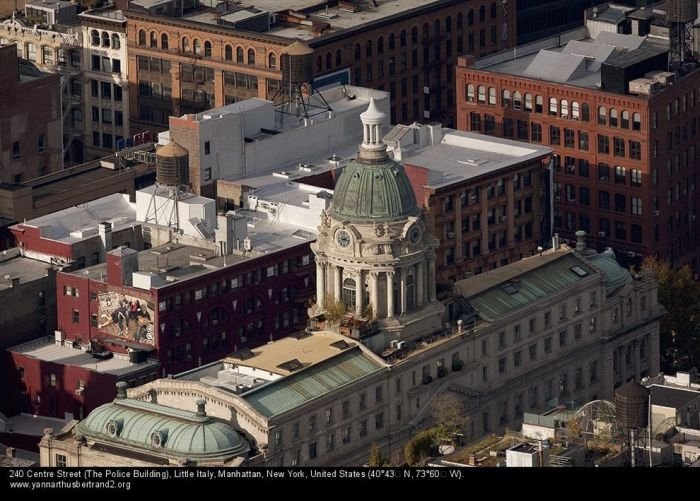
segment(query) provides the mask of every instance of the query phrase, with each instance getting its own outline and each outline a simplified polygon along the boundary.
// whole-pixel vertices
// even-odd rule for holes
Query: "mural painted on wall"
[[[154,316],[152,306],[144,300],[115,292],[98,293],[99,307],[99,316],[98,327],[107,333],[141,343],[154,345],[153,320]]]

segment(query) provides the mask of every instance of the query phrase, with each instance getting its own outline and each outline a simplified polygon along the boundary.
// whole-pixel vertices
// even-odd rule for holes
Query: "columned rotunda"
[[[391,159],[382,140],[382,127],[385,117],[372,98],[368,108],[362,115],[363,139],[357,158],[346,166],[337,182],[332,204],[328,212],[323,214],[318,239],[311,247],[316,256],[317,286],[316,311],[323,311],[330,301],[342,301],[355,318],[375,319],[379,321],[380,335],[377,339],[367,340],[366,344],[379,351],[392,340],[410,340],[435,332],[441,328],[442,306],[435,295],[435,248],[440,244],[427,228],[425,214],[418,208],[412,187],[402,165]]]

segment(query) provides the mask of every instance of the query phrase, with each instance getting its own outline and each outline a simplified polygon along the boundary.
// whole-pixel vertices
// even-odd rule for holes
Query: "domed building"
[[[96,408],[82,421],[55,434],[52,429],[46,430],[40,444],[41,466],[175,466],[179,465],[198,466],[240,466],[250,453],[250,445],[243,436],[227,423],[207,415],[204,400],[198,400],[196,413],[150,402],[128,399],[126,393],[126,383],[120,381],[117,385],[117,395],[114,401]]]
[[[332,205],[327,213],[323,213],[317,241],[311,246],[316,258],[317,284],[316,312],[322,312],[334,303],[343,303],[349,315],[358,320],[378,321],[378,336],[362,341],[376,351],[380,351],[392,340],[412,340],[440,330],[443,307],[435,298],[435,250],[440,243],[428,229],[425,215],[417,205],[413,189],[402,165],[390,158],[382,138],[382,125],[386,117],[372,98],[367,110],[361,114],[363,140],[357,157],[345,167],[336,185]]]

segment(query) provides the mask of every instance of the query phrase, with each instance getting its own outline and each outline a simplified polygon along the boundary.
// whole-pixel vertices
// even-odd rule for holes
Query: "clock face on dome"
[[[346,248],[350,246],[352,240],[350,234],[347,230],[341,229],[336,234],[336,241],[338,245],[343,248]]]
[[[421,237],[421,233],[420,229],[416,226],[415,226],[410,229],[408,236],[410,242],[414,244],[418,243]]]

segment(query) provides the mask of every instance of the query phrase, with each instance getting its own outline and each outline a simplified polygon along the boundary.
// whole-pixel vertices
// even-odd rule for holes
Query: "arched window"
[[[201,54],[202,50],[201,43],[198,39],[194,39],[193,42],[193,48],[194,54],[199,55]]]
[[[477,102],[480,103],[486,103],[486,87],[482,85],[477,87]]]
[[[383,53],[384,49],[384,38],[381,36],[380,36],[377,41],[377,52],[378,54]]]
[[[212,47],[211,42],[207,41],[205,41],[204,46],[204,56],[207,57],[211,57],[212,55]]]
[[[165,33],[164,32],[161,36],[161,48],[164,50],[168,50],[169,48],[169,39],[167,34]]]
[[[607,119],[607,111],[605,107],[601,106],[598,109],[598,119],[597,123],[600,125],[606,125]]]
[[[395,48],[395,35],[392,33],[391,33],[388,38],[388,49],[390,50],[394,50]]]
[[[641,117],[639,113],[635,112],[634,114],[633,112],[633,120],[632,129],[637,131],[641,130]]]
[[[326,69],[328,70],[332,68],[333,57],[331,52],[328,52],[326,56]]]
[[[250,65],[255,65],[255,52],[252,48],[248,50],[247,55],[247,64]]]
[[[359,61],[361,58],[361,47],[359,43],[356,43],[354,49],[354,56],[356,61]]]
[[[366,45],[366,55],[367,57],[371,57],[373,53],[372,40],[367,40]]]
[[[99,46],[100,44],[100,36],[98,31],[96,30],[92,30],[91,33],[91,44],[94,46]],[[140,37],[143,30],[142,29],[139,33],[139,37]]]
[[[422,32],[423,39],[426,40],[428,37],[429,39],[429,27],[428,23],[424,23],[423,25]]]
[[[502,92],[502,96],[501,105],[504,107],[510,107],[511,103],[511,95],[509,90],[505,89]]]
[[[413,275],[408,275],[406,278],[406,305],[409,312],[414,310],[416,306],[415,287],[414,279]]]
[[[497,96],[496,89],[492,87],[490,87],[488,92],[489,92],[489,99],[488,103],[491,105],[496,105],[497,103]]]
[[[577,120],[581,119],[580,118],[580,106],[578,102],[573,100],[572,105],[572,119]]]
[[[316,59],[316,73],[320,73],[322,70],[322,62],[323,64],[322,56],[318,55]]]
[[[538,113],[543,113],[543,97],[540,95],[536,95],[535,102],[535,112]]]
[[[466,89],[466,100],[469,102],[474,102],[475,100],[475,88],[473,84],[467,84]]]
[[[271,69],[276,69],[277,67],[277,61],[276,54],[271,52],[268,56],[268,67]]]
[[[467,21],[468,26],[473,26],[474,22],[474,13],[473,9],[468,10]]]
[[[492,2],[490,6],[490,15],[491,19],[493,19],[497,17],[497,6],[495,2]]]
[[[553,116],[557,116],[558,110],[557,99],[553,97],[549,99],[549,109],[548,114]]]
[[[413,26],[411,31],[411,35],[412,43],[415,44],[418,42],[418,30],[417,26]],[[406,45],[406,41],[405,30],[402,30],[401,35],[400,46],[403,47]]]
[[[342,54],[340,49],[337,49],[335,55],[335,62],[336,66],[340,66],[342,63]]]
[[[139,30],[138,35],[138,45],[142,46],[145,45],[146,45],[146,34],[145,30]]]
[[[434,23],[434,35],[439,35],[441,30],[440,21],[438,18]]]
[[[518,90],[513,93],[513,108],[517,110],[523,109],[522,108],[522,99],[521,94]]]
[[[446,33],[450,33],[452,30],[452,23],[451,16],[447,16],[445,22],[445,31]]]
[[[532,94],[526,92],[525,96],[524,109],[531,112],[533,109],[533,107]]]
[[[461,12],[457,14],[457,20],[456,25],[457,23],[457,29],[459,30],[463,28],[463,15]]]
[[[120,42],[120,38],[118,34],[114,33],[111,37],[111,44],[113,49],[120,49],[121,44]]]
[[[244,51],[242,47],[237,47],[236,50],[236,62],[242,64],[244,63]]]
[[[609,115],[609,125],[612,127],[617,127],[618,123],[618,113],[616,109],[612,108],[611,109]]]
[[[627,129],[629,128],[629,112],[625,110],[624,109],[621,113],[621,127]]]
[[[562,99],[560,103],[561,117],[564,118],[568,118],[569,116],[569,105],[567,100],[563,99]]]
[[[210,311],[209,316],[209,325],[214,326],[218,325],[218,324],[226,322],[229,318],[228,313],[224,308],[218,307]]]
[[[151,31],[149,34],[149,43],[151,48],[156,48],[157,46],[157,34],[155,31]]]
[[[224,54],[226,62],[227,61],[232,61],[233,57],[233,51],[231,46],[230,45],[226,45],[224,49]]]
[[[590,109],[588,104],[586,103],[582,103],[581,108],[581,120],[587,122],[590,120]]]
[[[190,47],[188,38],[187,37],[183,37],[182,40],[182,51],[184,52],[188,52],[190,51]]]
[[[481,23],[485,22],[485,6],[482,5],[479,10],[479,20]]]
[[[356,302],[356,283],[355,279],[351,278],[346,278],[343,283],[343,295],[342,299],[347,309],[354,309]]]

